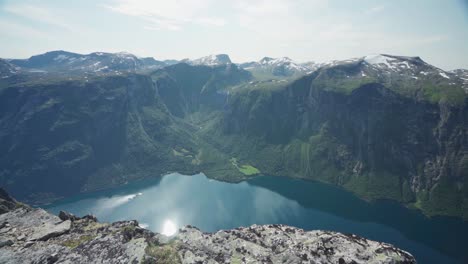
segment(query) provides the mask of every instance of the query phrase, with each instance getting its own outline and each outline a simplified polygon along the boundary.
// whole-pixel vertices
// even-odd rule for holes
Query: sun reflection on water
[[[169,236],[170,236],[174,235],[177,231],[178,228],[177,228],[176,224],[169,219],[166,219],[164,222],[161,233],[164,235]]]

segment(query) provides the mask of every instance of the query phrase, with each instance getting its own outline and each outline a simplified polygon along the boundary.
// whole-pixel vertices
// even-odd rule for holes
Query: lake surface
[[[91,193],[83,194],[48,205],[45,209],[56,214],[62,209],[80,216],[90,214],[96,215],[100,221],[138,220],[141,225],[157,232],[170,233],[177,227],[188,224],[196,226],[204,231],[210,232],[255,224],[286,224],[309,230],[318,229],[352,233],[374,240],[391,243],[413,254],[419,263],[468,263],[468,223],[459,219],[444,217],[427,218],[418,211],[408,209],[394,202],[386,201],[369,203],[360,199],[348,192],[336,187],[320,183],[280,177],[259,177],[237,184],[220,182],[206,178],[203,174],[186,176],[175,173],[166,176],[134,182],[115,189]]]

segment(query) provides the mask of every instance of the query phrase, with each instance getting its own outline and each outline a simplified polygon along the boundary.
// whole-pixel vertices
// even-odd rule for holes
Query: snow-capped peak
[[[288,76],[301,75],[308,74],[316,70],[315,63],[311,62],[300,64],[295,62],[288,57],[273,58],[269,57],[265,57],[256,62],[248,62],[240,64],[241,68],[252,71],[257,71],[259,70],[265,72],[270,73],[275,76]]]
[[[424,65],[428,65],[418,57],[395,56],[383,54],[373,54],[364,57],[363,60],[364,62],[373,67],[392,71],[409,70],[414,69],[418,67]]]
[[[267,57],[263,57],[259,62],[260,64],[265,65],[273,65],[289,63],[293,63],[293,62],[289,57],[273,58]]]
[[[189,60],[188,63],[194,65],[198,65],[215,66],[220,65],[231,64],[232,63],[228,55],[226,54],[217,54],[215,55],[210,55],[193,60]]]
[[[137,58],[136,56],[130,53],[125,51],[123,51],[115,53],[116,56],[123,58],[133,58],[131,59]]]
[[[395,59],[385,55],[377,54],[375,55],[369,55],[364,57],[364,61],[369,64],[375,67],[384,67],[390,69],[396,69],[401,66],[408,68],[410,67],[407,61],[403,61]]]
[[[418,57],[397,56],[382,54],[377,54],[375,55],[370,55],[363,57],[364,63],[373,68],[385,73],[396,73],[414,76],[415,75],[437,75],[441,77],[446,79],[450,79],[452,74],[429,64],[428,64]]]

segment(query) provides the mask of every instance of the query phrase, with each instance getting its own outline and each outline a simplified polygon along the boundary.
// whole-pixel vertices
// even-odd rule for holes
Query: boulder
[[[34,241],[45,241],[49,239],[49,238],[56,237],[68,232],[70,230],[71,226],[71,220],[67,220],[57,224],[47,222],[40,226],[35,228],[35,231],[29,240]]]
[[[4,247],[5,246],[10,246],[14,244],[14,242],[10,239],[1,239],[0,242],[0,248]]]
[[[58,215],[59,218],[64,221],[68,220],[75,221],[80,219],[81,218],[77,217],[74,215],[70,213],[64,211],[60,211]]]

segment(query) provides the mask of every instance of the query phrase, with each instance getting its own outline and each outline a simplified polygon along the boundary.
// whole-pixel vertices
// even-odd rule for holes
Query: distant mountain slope
[[[204,66],[192,66],[182,63],[161,69],[151,74],[155,81],[159,94],[173,115],[183,117],[187,114],[198,111],[204,107],[213,107],[220,110],[225,103],[227,98],[227,92],[223,90],[230,86],[249,81],[252,77],[250,73],[239,68],[234,64],[230,64],[210,67]]]
[[[26,71],[33,71],[37,70],[58,72],[68,73],[66,72],[108,73],[123,72],[129,71],[134,72],[140,70],[161,68],[171,64],[163,61],[158,61],[153,58],[139,58],[134,55],[125,52],[115,53],[111,53],[97,52],[85,55],[63,51],[52,51],[46,53],[34,56],[28,59],[15,59],[9,60],[9,63],[20,67]]]
[[[7,61],[3,59],[0,59],[0,78],[2,79],[7,78],[17,73],[19,69]]]
[[[385,55],[372,55],[366,57],[343,61],[336,61],[328,65],[322,66],[322,70],[318,71],[318,76],[314,83],[322,89],[335,90],[347,93],[351,92],[356,88],[363,84],[376,82],[381,83],[392,90],[403,95],[421,100],[428,100],[437,103],[440,99],[463,102],[466,94],[460,89],[463,85],[463,80],[452,73],[444,71],[425,62],[418,57],[409,57]]]
[[[463,85],[464,89],[468,92],[468,69],[459,69],[451,71],[451,73],[455,74],[457,77],[463,80]]]
[[[232,63],[229,56],[226,54],[217,54],[215,55],[211,55],[192,60],[188,59],[187,59],[180,61],[191,65],[217,66],[224,65]]]
[[[277,58],[263,57],[260,61],[256,62],[252,62],[242,63],[238,65],[242,68],[251,71],[254,75],[259,77],[260,79],[264,78],[285,77],[296,77],[310,73],[316,69],[315,64],[311,63],[299,64],[294,62],[288,57]]]

